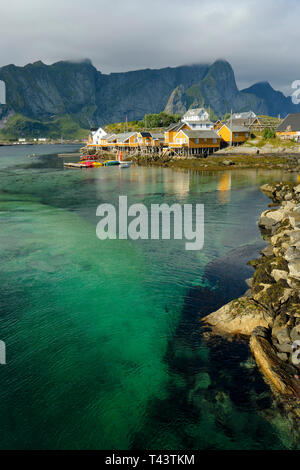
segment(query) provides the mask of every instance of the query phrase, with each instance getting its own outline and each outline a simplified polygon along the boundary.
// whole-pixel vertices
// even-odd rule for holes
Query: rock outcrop
[[[285,396],[297,396],[294,408],[300,416],[300,383],[298,376],[300,361],[300,185],[280,183],[276,185],[265,185],[260,189],[272,199],[274,204],[280,204],[279,208],[267,210],[260,217],[259,224],[263,237],[269,244],[261,253],[261,257],[249,263],[256,269],[252,279],[247,280],[249,289],[244,297],[233,301],[203,319],[204,322],[210,325],[219,333],[241,334],[249,337],[251,350],[259,366],[267,381],[275,391]]]
[[[246,336],[250,336],[255,328],[259,326],[264,327],[269,327],[272,323],[272,318],[266,309],[254,301],[253,299],[245,297],[235,300],[224,306],[222,308],[206,317],[202,320],[213,326],[216,332],[245,335]]]

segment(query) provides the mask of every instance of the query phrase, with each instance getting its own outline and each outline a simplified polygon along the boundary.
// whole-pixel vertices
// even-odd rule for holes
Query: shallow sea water
[[[68,146],[0,147],[0,339],[6,342],[8,365],[0,367],[0,449],[281,449],[298,447],[288,422],[275,408],[269,391],[250,357],[247,343],[230,342],[217,338],[207,340],[200,322],[202,317],[247,290],[245,279],[252,276],[252,269],[245,264],[265,246],[257,226],[258,217],[270,202],[258,189],[263,182],[280,180],[283,176],[280,172],[254,170],[217,173],[197,173],[157,168],[103,168],[83,170],[63,169],[63,159],[56,154],[76,150]],[[205,243],[202,251],[186,251],[183,240],[163,241],[99,240],[96,236],[96,208],[101,202],[117,204],[119,195],[127,195],[129,204],[141,202],[149,208],[152,203],[200,203],[205,205]]]

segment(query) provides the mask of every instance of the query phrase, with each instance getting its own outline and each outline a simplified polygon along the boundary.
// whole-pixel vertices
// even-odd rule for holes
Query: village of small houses
[[[281,141],[291,141],[296,144],[300,142],[300,114],[290,114],[284,119],[256,115],[253,111],[233,113],[225,120],[219,120],[212,122],[209,117],[209,111],[204,108],[189,109],[178,122],[170,124],[167,128],[147,129],[129,132],[124,124],[124,132],[120,133],[107,132],[101,127],[97,129],[92,129],[85,150],[100,155],[107,152],[133,156],[139,154],[156,154],[162,157],[167,156],[199,158],[206,157],[229,147],[235,147],[240,146],[252,138],[254,133],[269,130]]]

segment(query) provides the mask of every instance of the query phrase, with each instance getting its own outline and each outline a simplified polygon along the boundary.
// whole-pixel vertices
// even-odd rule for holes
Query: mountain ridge
[[[7,106],[4,113],[4,107],[0,105],[0,117],[18,113],[32,119],[47,120],[68,114],[80,126],[86,128],[128,120],[132,121],[142,119],[145,114],[158,113],[165,110],[173,114],[181,114],[191,107],[200,106],[209,107],[217,117],[221,117],[232,109],[236,112],[252,110],[259,114],[280,115],[283,117],[291,112],[300,112],[300,106],[294,105],[290,98],[273,89],[270,84],[259,83],[240,91],[237,86],[234,73],[230,63],[224,60],[218,60],[211,64],[188,65],[105,74],[95,68],[89,58],[79,62],[60,61],[48,66],[40,60],[22,67],[11,64],[0,68],[0,79],[6,83]]]

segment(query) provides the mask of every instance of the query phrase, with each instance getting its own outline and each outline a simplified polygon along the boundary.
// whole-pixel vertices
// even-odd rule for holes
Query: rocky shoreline
[[[138,166],[154,166],[183,169],[197,171],[224,171],[224,169],[236,170],[245,169],[275,169],[282,170],[287,172],[300,173],[300,156],[292,154],[248,155],[242,155],[241,153],[233,154],[220,154],[216,153],[205,158],[198,158],[182,156],[163,156],[156,154],[148,154],[150,155],[139,154],[129,158]]]
[[[266,381],[270,386],[273,392],[282,399],[287,408],[296,418],[300,418],[300,273],[300,185],[280,183],[273,185],[268,184],[261,187],[262,191],[272,199],[272,208],[264,212],[260,217],[259,224],[263,237],[269,244],[261,253],[261,258],[248,262],[256,269],[253,278],[247,280],[248,289],[244,296],[231,302],[215,312],[205,317],[202,321],[211,326],[214,333],[225,335],[242,335],[249,339],[251,351]]]

